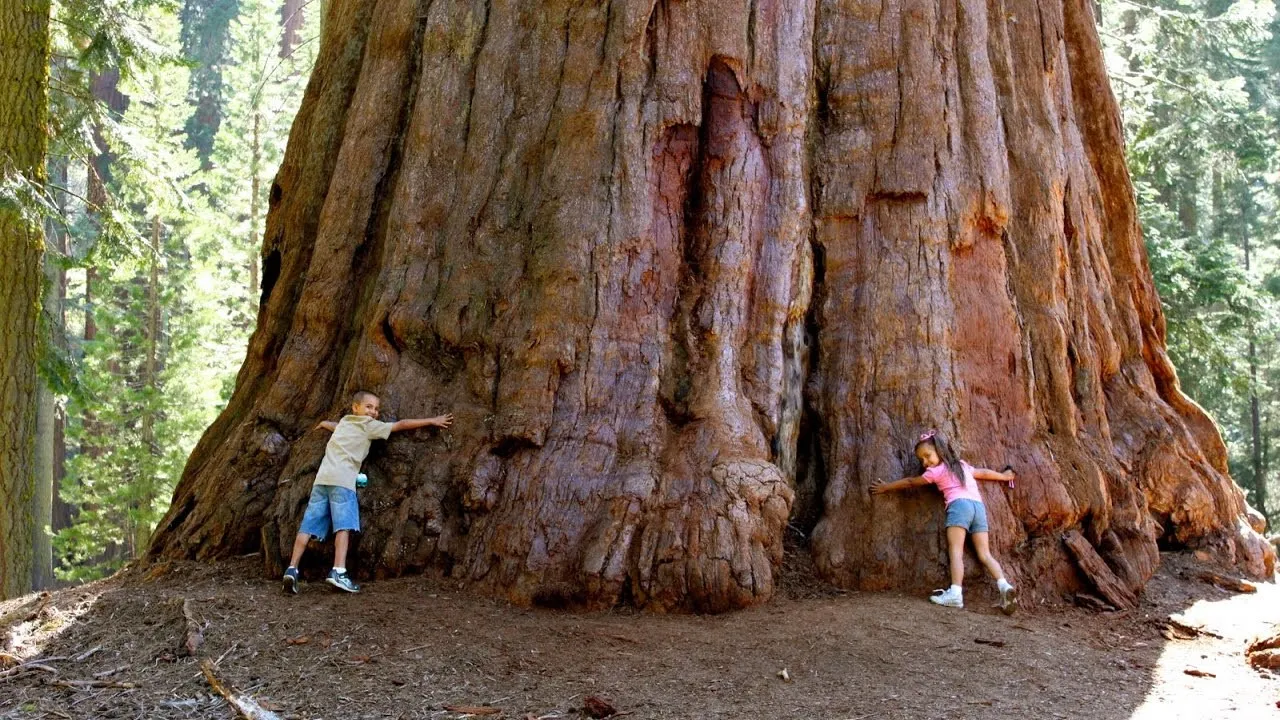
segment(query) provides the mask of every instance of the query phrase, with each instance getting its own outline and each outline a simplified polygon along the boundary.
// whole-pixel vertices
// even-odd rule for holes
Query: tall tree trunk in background
[[[152,218],[147,289],[146,353],[143,372],[143,385],[149,393],[141,420],[141,438],[152,455],[158,455],[159,447],[155,437],[156,414],[155,409],[158,395],[159,347],[161,326],[159,289],[160,275],[159,263],[163,225],[158,215]],[[155,498],[155,477],[140,478],[137,502],[138,517],[133,530],[133,557],[142,557],[150,543],[151,527],[145,519]]]
[[[186,123],[185,132],[188,139],[188,146],[194,148],[203,163],[209,163],[214,141],[224,112],[221,103],[223,89],[222,66],[229,58],[229,26],[239,11],[239,0],[184,0],[180,16],[182,24],[181,38],[183,57],[193,60],[190,88],[190,99],[196,110]]]
[[[300,36],[305,16],[307,5],[311,3],[318,3],[312,11],[321,10],[319,4],[320,0],[284,0],[281,10],[282,30],[280,57],[288,57],[299,44],[306,39]]]
[[[1253,575],[1271,571],[1274,552],[1242,523],[1243,494],[1227,475],[1225,448],[1211,420],[1181,392],[1165,351],[1164,322],[1141,241],[1118,121],[1089,7],[1083,0],[959,0],[730,2],[333,0],[313,76],[273,187],[263,243],[262,309],[232,400],[195,449],[151,549],[156,557],[222,557],[261,548],[270,573],[287,553],[327,437],[311,427],[342,412],[355,388],[376,390],[389,417],[457,413],[452,431],[399,434],[365,461],[372,480],[353,568],[381,576],[432,568],[521,603],[727,610],[771,596],[789,517],[817,516],[811,549],[820,572],[845,587],[930,589],[946,576],[939,498],[923,493],[870,500],[873,480],[915,472],[912,445],[921,429],[938,426],[977,464],[1018,466],[1017,488],[985,487],[997,552],[1034,597],[1053,598],[1086,584],[1059,538],[1077,528],[1133,589],[1155,570],[1158,545],[1206,547]]]
[[[1249,406],[1250,452],[1254,497],[1254,505],[1264,518],[1268,518],[1267,478],[1268,472],[1263,461],[1263,442],[1258,391],[1258,362],[1256,342],[1256,328],[1250,319],[1247,357],[1249,370]],[[1251,271],[1252,261],[1252,252],[1249,225],[1249,213],[1247,203],[1243,203],[1241,209],[1241,232],[1244,266],[1246,274]]]
[[[33,526],[32,553],[32,588],[38,590],[54,586],[52,535],[59,528],[55,518],[61,471],[64,465],[65,445],[62,432],[62,415],[53,392],[45,380],[38,382],[35,458],[34,465],[36,478],[31,507]],[[65,235],[56,222],[45,222],[45,240],[52,243],[56,253],[44,252],[44,276],[43,315],[48,336],[45,340],[52,352],[65,352],[65,324],[64,319],[65,271],[58,262],[65,257]],[[48,162],[54,183],[64,188],[67,183],[67,163],[63,158]],[[65,216],[65,195],[59,193],[57,202],[59,214]]]
[[[87,160],[87,198],[91,213],[104,206],[108,200],[107,185],[110,169],[110,155],[100,131],[95,128],[95,142],[102,151]],[[96,266],[91,263],[86,264],[82,305],[84,314],[82,340],[87,343],[94,341],[97,335],[95,285],[98,279]],[[91,89],[94,99],[108,104],[117,91],[115,87],[119,76],[108,72],[95,77],[91,84]],[[98,436],[95,417],[91,410],[85,409],[82,420],[87,436]],[[95,458],[101,450],[82,441],[77,452]]]
[[[0,205],[0,267],[5,268],[0,286],[0,496],[0,601],[30,591],[32,579],[32,536],[31,499],[35,481],[34,458],[38,398],[37,360],[43,244],[42,228],[11,206]],[[50,48],[50,3],[46,0],[0,0],[0,174],[7,178],[16,173],[39,187],[44,183],[48,139],[46,126]]]
[[[32,538],[31,565],[31,588],[40,591],[54,584],[51,528],[53,524],[53,504],[55,480],[56,417],[57,413],[54,394],[43,381],[38,381],[36,397],[36,434],[33,464],[34,483],[30,506]]]
[[[71,525],[72,507],[61,498],[61,485],[66,473],[67,448],[66,443],[66,419],[65,408],[57,408],[54,418],[54,432],[52,457],[53,493],[50,530],[52,535]],[[51,285],[53,314],[51,320],[53,335],[52,341],[60,352],[67,352],[68,345],[66,315],[68,277],[66,267],[58,265],[50,279]],[[68,232],[57,227],[54,234],[58,255],[63,258],[68,257]],[[55,181],[63,187],[67,186],[69,159],[61,158],[56,161]],[[66,195],[59,194],[58,205],[60,215],[66,215]]]
[[[91,214],[108,203],[111,184],[113,154],[100,129],[95,127],[94,131],[96,144],[102,151],[88,159],[87,176],[87,198],[91,206]],[[128,107],[129,98],[119,91],[120,73],[115,69],[107,69],[93,78],[91,88],[92,96],[117,117],[121,116]],[[99,273],[94,265],[88,264],[85,271],[83,340],[89,342],[96,340],[98,329],[94,315],[96,303],[110,302],[110,298],[94,289]],[[105,431],[91,410],[86,410],[82,420],[85,430],[84,435],[90,438],[104,438]],[[105,448],[82,442],[76,451],[90,457],[99,457],[105,452]],[[121,546],[112,544],[96,561],[100,562],[121,556],[125,550]],[[118,360],[113,359],[107,363],[111,372],[119,372]]]
[[[87,198],[93,211],[105,205],[108,200],[108,187],[111,175],[111,152],[99,128],[94,128],[95,145],[103,150],[89,159],[87,170]],[[119,70],[109,69],[94,77],[90,85],[93,97],[114,113],[122,113],[127,108],[128,100],[118,89],[119,79]],[[96,338],[97,328],[93,315],[94,303],[93,285],[98,276],[94,265],[87,265],[86,270],[84,305],[85,311],[83,340],[91,341]],[[91,423],[92,419],[85,419],[86,426]]]
[[[32,587],[38,591],[54,584],[52,546],[53,509],[57,483],[58,447],[58,410],[54,393],[43,379],[38,379],[36,398],[36,436],[33,466],[35,479],[31,505],[32,523]],[[54,261],[56,256],[46,251],[44,258],[44,283],[43,308],[46,330],[51,336],[44,341],[60,348],[58,337],[62,329],[59,325],[61,306],[58,289],[60,269]],[[46,236],[57,238],[57,228],[46,228]]]

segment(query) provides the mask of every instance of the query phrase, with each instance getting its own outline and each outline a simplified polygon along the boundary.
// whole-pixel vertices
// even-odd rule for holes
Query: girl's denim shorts
[[[969,533],[988,532],[988,522],[984,504],[974,500],[961,498],[954,501],[946,506],[946,527],[964,527]]]

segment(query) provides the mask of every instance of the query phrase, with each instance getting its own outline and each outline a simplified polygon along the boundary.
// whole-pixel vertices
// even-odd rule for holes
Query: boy
[[[314,481],[311,496],[293,547],[292,557],[283,579],[285,592],[298,594],[298,564],[311,537],[324,541],[331,524],[335,535],[335,551],[334,566],[325,581],[341,591],[356,593],[360,588],[351,581],[346,571],[346,557],[351,531],[359,531],[359,511],[356,493],[356,478],[362,462],[368,454],[372,440],[386,440],[392,432],[428,427],[448,428],[454,418],[451,413],[428,419],[409,419],[388,423],[378,421],[379,399],[374,394],[361,390],[352,395],[351,413],[336,423],[325,421],[319,423],[315,429],[326,429],[333,433]]]

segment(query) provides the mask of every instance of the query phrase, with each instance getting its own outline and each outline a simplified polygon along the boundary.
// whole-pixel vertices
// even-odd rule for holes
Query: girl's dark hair
[[[935,431],[930,431],[917,442],[914,449],[918,451],[921,446],[929,446],[933,448],[941,460],[962,484],[966,483],[966,478],[964,474],[962,465],[957,453],[945,439]]]

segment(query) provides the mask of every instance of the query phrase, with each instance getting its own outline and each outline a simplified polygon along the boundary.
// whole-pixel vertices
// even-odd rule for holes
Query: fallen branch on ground
[[[1156,623],[1162,628],[1162,635],[1168,639],[1191,639],[1200,636],[1206,636],[1222,640],[1222,636],[1201,627],[1186,624],[1171,616]]]
[[[1280,650],[1271,649],[1273,650],[1262,650],[1248,654],[1248,659],[1251,666],[1259,670],[1267,670],[1280,671]]]
[[[496,715],[502,712],[500,708],[489,706],[444,705],[443,709],[453,712],[468,715]]]
[[[256,701],[249,696],[238,693],[233,688],[226,684],[215,674],[212,662],[206,658],[201,661],[201,668],[207,682],[213,690],[223,697],[243,720],[279,720],[279,715],[264,708]]]
[[[58,680],[51,683],[55,686],[72,689],[95,688],[134,689],[139,687],[138,683],[128,682],[123,682],[99,679],[93,680]]]
[[[179,654],[188,657],[195,657],[198,653],[199,649],[203,642],[202,626],[196,619],[189,599],[184,598],[182,602],[182,611],[186,624],[186,634],[183,644],[179,649]]]
[[[100,644],[74,657],[74,661],[78,662],[82,662],[98,652],[101,648]]]
[[[57,675],[58,671],[50,666],[37,662],[27,662],[0,672],[0,682],[4,682],[19,676],[28,672],[37,670]]]
[[[1249,664],[1257,670],[1280,670],[1280,634],[1269,637],[1257,639],[1248,646],[1246,653]]]
[[[1073,599],[1075,604],[1081,607],[1101,612],[1113,612],[1119,609],[1092,594],[1084,592],[1075,594]]]
[[[1280,633],[1271,637],[1255,639],[1248,647],[1247,652],[1251,653],[1265,650],[1280,649]]]
[[[1196,575],[1197,579],[1214,585],[1227,590],[1242,593],[1257,593],[1257,587],[1251,583],[1217,573],[1208,571],[1204,571]]]

